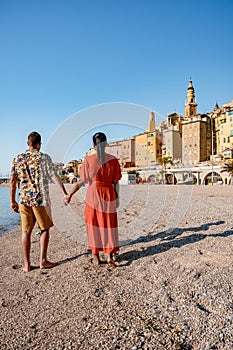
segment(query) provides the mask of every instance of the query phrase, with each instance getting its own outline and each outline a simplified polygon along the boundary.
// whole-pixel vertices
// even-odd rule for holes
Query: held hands
[[[63,203],[66,205],[68,205],[69,204],[71,199],[71,195],[69,194],[65,195],[64,195],[63,199]]]
[[[20,212],[19,211],[19,207],[17,202],[12,202],[11,205],[11,209],[16,213]]]
[[[84,184],[80,181],[76,183],[73,188],[70,192],[71,193],[66,194],[63,198],[63,203],[66,205],[70,202],[72,197],[79,189],[79,188]]]

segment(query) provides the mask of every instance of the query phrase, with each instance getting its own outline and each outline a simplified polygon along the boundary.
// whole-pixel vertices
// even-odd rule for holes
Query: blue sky
[[[191,75],[193,81],[199,112],[204,113],[212,110],[216,100],[220,105],[233,99],[233,69],[232,64],[233,50],[232,46],[233,28],[232,22],[233,12],[233,0],[198,0],[194,2],[181,0],[174,1],[162,0],[105,0],[75,1],[45,0],[35,1],[0,0],[0,46],[1,50],[0,69],[0,115],[1,119],[0,138],[0,174],[8,172],[13,156],[24,150],[28,133],[33,130],[39,131],[43,138],[42,150],[49,141],[57,128],[72,115],[76,113],[83,130],[87,121],[77,112],[102,103],[119,102],[137,104],[159,113],[165,119],[167,114],[175,111],[183,114],[187,87]],[[148,116],[142,114],[134,119],[126,117],[124,122],[147,127]],[[87,147],[85,142],[76,149],[78,158],[84,154]],[[102,122],[92,115],[87,124],[95,126]],[[114,128],[107,133],[110,139],[115,139]],[[128,137],[126,126],[119,137]],[[118,122],[110,117],[109,122]],[[132,131],[129,127],[128,134]]]

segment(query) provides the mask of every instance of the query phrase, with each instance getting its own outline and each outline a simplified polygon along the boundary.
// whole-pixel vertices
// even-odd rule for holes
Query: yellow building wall
[[[138,135],[135,136],[135,160],[136,166],[140,167],[150,167],[152,163],[156,161],[159,156],[160,158],[161,154],[161,139],[160,141],[156,132],[150,133],[151,132],[146,132],[146,133]]]
[[[223,155],[224,150],[233,148],[233,111],[222,111],[220,115],[218,115],[215,119],[216,140],[216,144],[217,154],[219,155]]]

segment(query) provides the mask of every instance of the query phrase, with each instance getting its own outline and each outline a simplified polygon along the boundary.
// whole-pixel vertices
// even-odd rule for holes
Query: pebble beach
[[[102,265],[94,266],[86,242],[84,217],[85,195],[85,187],[74,196],[71,204],[65,208],[61,201],[61,195],[55,187],[51,188],[52,211],[55,225],[52,229],[48,256],[51,261],[56,261],[60,264],[53,269],[39,270],[39,240],[36,227],[32,235],[31,260],[33,268],[28,274],[22,271],[21,239],[19,230],[9,232],[1,236],[0,289],[1,326],[0,349],[30,349],[57,350],[64,349],[111,350],[116,349],[135,350],[142,349],[165,350],[169,349],[222,350],[231,350],[233,346],[233,295],[232,291],[233,269],[233,186],[216,185],[212,186],[198,186],[144,185],[120,186],[120,206],[118,210],[119,234],[121,244],[120,253],[116,257],[117,268],[110,268],[102,256]]]

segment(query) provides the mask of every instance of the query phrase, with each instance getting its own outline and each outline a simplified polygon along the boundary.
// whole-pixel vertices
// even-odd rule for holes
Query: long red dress
[[[118,160],[112,155],[105,153],[105,163],[103,166],[98,158],[97,154],[86,157],[80,171],[81,180],[85,183],[89,184],[86,196],[85,219],[88,239],[88,247],[92,250],[92,254],[98,254],[98,252],[103,250],[105,254],[116,253],[119,249],[118,224],[116,206],[116,194],[113,185],[119,181],[121,177],[121,172]]]

